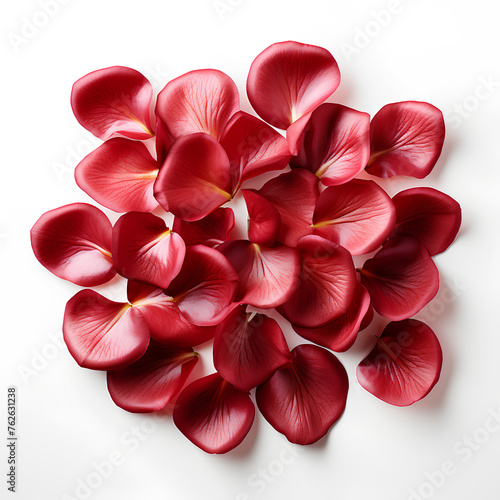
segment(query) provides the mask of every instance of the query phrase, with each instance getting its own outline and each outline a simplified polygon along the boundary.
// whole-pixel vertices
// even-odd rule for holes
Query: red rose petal
[[[258,245],[269,246],[273,245],[280,233],[281,221],[280,214],[274,207],[271,202],[253,190],[241,190],[245,200],[249,217],[248,228],[248,236],[250,241]]]

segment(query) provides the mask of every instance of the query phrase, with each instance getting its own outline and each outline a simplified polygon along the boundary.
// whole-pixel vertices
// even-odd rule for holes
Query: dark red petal
[[[107,383],[110,396],[118,406],[130,412],[142,413],[160,411],[178,395],[199,359],[197,354],[190,348],[179,349],[163,346],[153,341],[144,355],[137,361],[119,370],[107,372]]]
[[[273,126],[284,129],[301,117],[314,109],[331,95],[337,88],[340,82],[340,74],[337,63],[331,54],[325,48],[290,41],[273,44],[258,55],[251,65],[247,81],[247,92],[250,102],[258,115]]]
[[[77,166],[75,172],[76,181],[79,187],[97,202],[106,207],[117,212],[137,211],[148,212],[156,208],[158,204],[153,195],[153,185],[158,173],[158,166],[156,162],[151,156],[144,144],[122,138],[108,140],[84,158]]]
[[[170,147],[173,144],[174,140],[168,132],[165,125],[163,123],[158,117],[156,120],[156,137],[155,146],[157,158],[157,164],[160,165],[163,163]]]
[[[298,287],[290,299],[279,308],[279,312],[287,318],[293,325],[310,328],[314,328],[325,325],[347,313],[352,302],[357,284],[354,266],[350,253],[338,244],[314,235],[303,237],[299,242],[297,248],[302,258],[302,268]]]
[[[120,134],[128,138],[141,140],[148,139],[154,135],[151,128],[149,114],[153,90],[149,81],[139,72],[131,68],[115,66],[92,72],[78,80],[73,86],[71,97],[71,103],[74,114],[80,124],[102,140],[106,140],[116,134]]]
[[[368,114],[337,104],[325,103],[318,107],[312,114],[302,136],[300,149],[297,156],[290,160],[291,168],[307,168],[317,175],[325,185],[332,186],[342,184],[352,179],[366,167],[370,154],[370,118]]]
[[[287,246],[295,247],[300,238],[312,233],[313,213],[319,196],[318,179],[314,174],[304,169],[296,169],[269,180],[257,193],[271,202],[280,215],[281,221],[280,234],[278,240]]]
[[[393,234],[397,236],[412,236],[418,239],[424,244],[431,255],[436,255],[446,250],[455,239],[461,224],[461,207],[454,199],[443,193],[431,188],[423,187],[409,189],[398,193],[393,199],[396,210],[396,227]]]
[[[173,230],[181,235],[187,245],[203,244],[212,247],[228,240],[235,224],[234,212],[229,208],[219,208],[199,221],[188,222],[176,217],[173,223]]]
[[[213,373],[190,384],[183,390],[177,400],[173,415],[174,423],[183,434],[193,443],[207,453],[225,453],[237,447],[247,435],[253,423],[255,412],[255,408],[248,393],[239,391],[234,388],[217,373]]]
[[[214,365],[221,376],[239,390],[248,391],[264,382],[279,368],[289,362],[290,353],[281,329],[276,321],[262,314],[246,313],[246,305],[241,305],[233,310],[217,328],[213,347]]]
[[[353,255],[359,255],[371,252],[385,242],[394,229],[396,217],[394,204],[386,192],[373,181],[355,179],[345,184],[328,188],[320,194],[314,214],[313,223],[315,233],[323,237],[337,241]]]
[[[237,271],[240,280],[237,298],[239,302],[262,308],[272,308],[284,303],[297,288],[300,268],[300,261],[299,256],[295,249],[280,245],[276,245],[270,248],[259,246],[246,240],[231,240],[221,245],[218,250],[224,254]]]
[[[35,255],[41,264],[58,277],[68,280],[80,286],[96,286],[106,283],[116,275],[111,258],[111,241],[112,227],[110,222],[104,213],[95,207],[82,203],[74,203],[50,211],[41,216],[31,230],[31,244]]]
[[[190,322],[200,326],[211,326],[216,325],[229,313],[238,288],[238,276],[234,268],[225,256],[217,250],[201,245],[194,245],[187,247],[183,266],[180,272],[165,292],[172,297],[182,313]]]
[[[246,189],[242,191],[246,204],[249,217],[248,228],[248,236],[250,241],[258,245],[269,246],[273,245],[280,233],[281,221],[280,215],[276,208],[274,208],[273,204],[255,191]]]
[[[111,301],[92,290],[86,289],[79,292],[67,302],[64,318],[63,329],[64,339],[71,354],[80,366],[87,368],[102,370],[109,370],[121,368],[139,359],[147,349],[150,339],[149,331],[146,322],[139,310],[126,303],[119,303]]]
[[[326,350],[314,345],[298,345],[292,352],[293,357],[290,364],[279,370],[266,382],[257,388],[256,397],[258,407],[268,422],[279,432],[283,433],[290,442],[297,444],[311,444],[323,437],[341,416],[345,408],[348,390],[348,378],[345,369],[335,356]]]
[[[237,181],[233,178],[230,162],[222,146],[212,137],[206,134],[200,133],[186,136],[179,139],[173,144],[161,168],[154,186],[154,195],[162,207],[168,212],[172,212],[175,216],[187,221],[195,221],[201,219],[232,198],[234,183]]]
[[[439,109],[426,102],[406,101],[385,105],[372,119],[370,132],[371,140],[371,154],[367,169],[368,173],[384,178],[396,175],[402,175],[423,178],[427,176],[433,168],[441,153],[445,136],[445,127],[443,115]]]
[[[392,320],[401,320],[411,317],[423,308],[437,293],[439,286],[439,273],[429,254],[423,245],[417,240],[411,237],[399,237],[390,239],[374,257],[366,261],[360,271],[361,275],[361,282],[367,289],[370,295],[373,308],[381,315]]]
[[[285,169],[291,156],[286,139],[263,121],[243,111],[239,111],[231,118],[221,139],[221,144],[225,150],[233,167],[241,172],[241,182],[269,171]]]
[[[169,82],[157,97],[156,112],[165,125],[170,134],[176,139],[182,136],[199,132],[209,134],[218,140],[231,116],[239,110],[239,95],[236,85],[230,77],[219,71],[211,69],[203,69],[189,72]]]
[[[150,213],[131,212],[121,216],[114,226],[113,233],[112,254],[117,271],[126,278],[144,282],[162,288],[167,288],[171,282],[179,272],[182,266],[186,247],[184,242],[180,235],[168,229],[163,219]]]
[[[356,290],[353,301],[348,311],[341,317],[321,327],[313,328],[306,328],[293,326],[294,330],[304,338],[314,343],[328,348],[337,352],[343,352],[349,349],[354,343],[361,328],[362,322],[370,306],[370,298],[368,293],[362,285],[358,284]]]
[[[357,367],[357,378],[361,386],[378,398],[390,404],[398,406],[406,406],[410,405],[426,396],[438,381],[442,365],[442,352],[438,339],[432,330],[423,322],[412,319],[389,323],[371,351]]]

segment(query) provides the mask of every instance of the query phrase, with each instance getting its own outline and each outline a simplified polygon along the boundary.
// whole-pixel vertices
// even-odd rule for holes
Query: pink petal
[[[291,156],[286,139],[268,125],[256,117],[242,111],[239,111],[231,118],[221,139],[221,144],[225,150],[233,167],[241,172],[241,182],[269,171],[285,169]]]
[[[370,154],[370,118],[368,114],[337,104],[325,103],[318,107],[312,114],[302,136],[298,156],[292,157],[290,164],[292,168],[307,168],[317,175],[326,186],[333,186],[342,184],[352,179],[366,167]]]
[[[278,241],[290,247],[295,247],[299,239],[312,233],[312,227],[313,215],[319,195],[318,184],[318,178],[310,172],[304,169],[296,169],[269,180],[257,193],[269,200],[280,215],[281,221],[280,233]]]
[[[130,68],[118,66],[114,66],[92,72],[78,80],[73,86],[71,97],[71,103],[74,114],[80,124],[102,140],[106,140],[117,134],[133,139],[144,140],[153,136],[149,115],[153,90],[149,81],[139,72]]]
[[[183,390],[177,400],[173,415],[174,423],[183,434],[193,443],[207,453],[225,453],[237,447],[247,435],[253,423],[255,412],[255,408],[248,394],[235,389],[218,374],[214,373],[190,384]]]
[[[414,319],[389,323],[377,341],[376,345],[358,366],[357,371],[357,378],[362,387],[383,401],[398,406],[407,406],[412,404],[426,396],[438,381],[442,365],[442,352],[438,339],[434,333],[426,324]]]
[[[182,136],[199,132],[209,134],[218,140],[231,116],[239,110],[239,96],[237,87],[231,78],[222,72],[211,69],[203,69],[189,72],[169,82],[157,97],[156,112],[165,125],[169,133],[176,139]]]
[[[274,208],[273,204],[254,190],[247,189],[242,191],[246,204],[249,217],[248,228],[248,236],[250,241],[258,245],[269,246],[273,245],[280,233],[281,222],[280,213]]]
[[[74,203],[50,211],[41,216],[31,230],[31,244],[35,255],[41,264],[58,277],[68,280],[80,286],[96,286],[106,283],[116,275],[111,258],[111,239],[112,227],[110,222],[104,213],[95,207],[82,203]]]
[[[153,341],[144,355],[137,361],[119,370],[107,372],[107,383],[110,396],[118,406],[130,412],[140,413],[160,411],[178,395],[198,361],[198,355],[190,348],[179,349],[163,346]]]
[[[227,257],[238,273],[240,281],[237,298],[239,302],[262,308],[272,308],[284,303],[297,288],[300,268],[300,261],[299,256],[295,249],[280,245],[276,245],[270,248],[260,246],[245,240],[231,240],[221,245],[218,250]]]
[[[370,174],[385,178],[400,175],[422,178],[426,177],[434,167],[441,153],[445,135],[445,126],[443,116],[440,110],[428,103],[412,101],[406,101],[386,105],[373,117],[371,124],[371,156],[366,170]]]
[[[302,142],[303,135],[304,131],[308,125],[312,112],[309,112],[304,115],[287,128],[286,132],[286,136],[290,152],[294,156],[298,155]],[[292,165],[292,162],[289,163]]]
[[[257,388],[256,397],[258,407],[268,422],[279,432],[284,434],[290,442],[303,445],[314,443],[324,436],[341,416],[345,408],[348,390],[348,378],[345,369],[335,356],[326,350],[314,345],[298,345],[292,352],[292,359],[290,364],[279,370],[266,382]]]
[[[431,255],[436,255],[446,250],[454,240],[460,227],[462,218],[460,205],[454,199],[443,193],[431,188],[424,187],[409,189],[398,193],[393,199],[396,210],[396,227],[393,234],[397,236],[412,236],[418,239],[424,244]]]
[[[153,185],[158,173],[158,166],[142,142],[136,142],[121,138],[115,138],[104,143],[84,158],[77,166],[75,172],[76,181],[79,187],[97,202],[106,207],[117,212],[137,211],[148,212],[156,208],[158,204],[153,195]]]
[[[355,179],[345,184],[328,188],[321,193],[318,200],[313,220],[313,226],[317,235],[336,241],[354,255],[359,255],[371,252],[387,240],[394,228],[396,216],[395,208],[389,196],[375,182]]]
[[[354,344],[358,333],[361,329],[361,325],[370,306],[370,297],[363,285],[357,284],[353,301],[349,309],[344,315],[333,321],[323,326],[315,328],[306,328],[293,326],[294,330],[305,339],[337,352],[342,352],[346,351]]]
[[[233,211],[229,208],[219,208],[199,221],[187,222],[175,217],[173,224],[173,231],[179,233],[187,245],[191,245],[202,244],[213,247],[230,239],[230,235],[235,225],[235,220]]]
[[[251,104],[259,116],[267,122],[276,127],[285,129],[299,118],[314,109],[331,95],[337,88],[340,82],[340,74],[337,63],[331,54],[325,48],[290,41],[273,44],[257,56],[251,66],[247,82],[247,93]]]
[[[214,343],[213,355],[215,368],[222,377],[233,385],[236,389],[246,392],[266,381],[277,369],[289,362],[290,353],[281,329],[276,321],[262,314],[246,313],[246,305],[241,305],[233,310],[217,328]]]
[[[149,331],[146,322],[139,310],[126,303],[113,302],[90,289],[86,289],[79,292],[68,301],[64,316],[63,331],[64,339],[71,354],[80,366],[99,370],[108,370],[117,369],[134,362],[144,354],[148,346],[150,339]]]
[[[411,317],[423,308],[437,293],[439,286],[439,273],[429,254],[423,245],[417,240],[411,237],[399,237],[390,239],[374,257],[366,261],[360,271],[362,284],[366,287],[370,295],[373,308],[381,315],[392,320],[401,320]]]
[[[232,198],[233,190],[237,181],[233,174],[229,160],[222,146],[212,137],[206,134],[199,133],[180,138],[173,144],[161,168],[154,186],[154,194],[157,200],[165,210],[186,221],[195,221],[201,219]]]
[[[278,310],[283,315],[294,325],[309,328],[313,328],[325,325],[347,313],[353,300],[357,284],[354,267],[350,253],[339,245],[318,236],[313,235],[302,238],[296,247],[302,258],[302,268],[298,287],[288,301],[283,304]]]

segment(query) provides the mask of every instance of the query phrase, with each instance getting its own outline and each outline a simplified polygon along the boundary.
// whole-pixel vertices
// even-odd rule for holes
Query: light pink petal
[[[123,367],[139,359],[146,352],[150,339],[149,331],[146,322],[139,310],[126,303],[113,302],[90,289],[86,289],[79,292],[68,301],[64,315],[63,332],[65,342],[71,354],[80,366],[99,370],[111,370]]]
[[[75,172],[76,181],[79,187],[96,201],[107,208],[119,212],[137,211],[148,212],[156,208],[158,204],[153,195],[153,185],[158,173],[158,164],[151,156],[144,144],[122,138],[116,138],[105,142],[94,151],[87,155],[77,166]]]
[[[190,384],[183,390],[177,400],[173,415],[174,423],[183,434],[193,443],[207,453],[226,453],[239,445],[247,435],[253,423],[255,415],[255,408],[248,393],[236,390],[217,373],[213,373]]]
[[[315,234],[336,241],[354,255],[359,255],[371,252],[376,249],[387,240],[394,228],[396,217],[395,207],[390,198],[382,188],[372,181],[360,180],[356,179],[344,184],[328,188],[320,194],[314,214],[313,223]]]
[[[325,103],[318,107],[312,114],[302,136],[298,156],[292,157],[290,164],[292,168],[307,168],[317,175],[323,184],[330,186],[342,184],[352,179],[366,167],[370,154],[370,118],[368,114],[337,104]]]
[[[94,71],[79,79],[73,86],[71,97],[71,105],[76,118],[81,125],[103,141],[117,134],[133,139],[144,140],[154,136],[150,122],[150,105],[153,93],[152,85],[140,72],[127,67],[116,66]]]
[[[374,257],[366,261],[360,271],[362,284],[366,287],[370,295],[373,308],[384,317],[395,321],[409,318],[422,309],[437,293],[439,286],[439,273],[429,254],[423,245],[417,240],[409,236],[405,237],[391,238]]]
[[[181,236],[167,228],[164,220],[150,213],[131,212],[121,216],[114,226],[113,233],[112,253],[116,269],[123,276],[129,279],[140,281],[162,288],[167,288],[171,282],[179,272],[182,267],[186,246]]]
[[[106,283],[116,275],[111,256],[111,241],[112,227],[110,222],[104,213],[95,207],[82,203],[74,203],[50,211],[41,216],[31,230],[31,244],[35,255],[41,264],[58,277],[68,280],[80,286],[96,286]]]
[[[372,119],[370,132],[371,138],[371,156],[366,170],[370,174],[385,178],[400,175],[422,178],[426,177],[434,167],[441,153],[445,136],[445,125],[443,116],[441,111],[432,105],[424,102],[406,101],[385,105]]]
[[[169,82],[158,95],[156,107],[156,114],[162,120],[170,134],[176,139],[182,136],[199,132],[209,134],[218,140],[231,116],[239,110],[239,95],[236,85],[230,77],[219,71],[211,69],[204,69],[189,72]]]
[[[280,369],[266,382],[257,388],[256,397],[258,408],[266,419],[278,432],[283,433],[290,442],[304,445],[314,443],[323,437],[340,418],[345,408],[348,390],[348,378],[345,369],[335,356],[326,350],[314,345],[298,345],[292,352],[292,358],[290,364]]]
[[[442,365],[442,350],[436,335],[425,323],[412,319],[389,323],[371,351],[357,367],[357,378],[362,387],[383,401],[398,406],[407,406],[412,404],[426,396],[438,381]]]
[[[454,240],[460,227],[462,218],[460,205],[454,199],[439,191],[428,187],[409,189],[398,193],[393,199],[396,210],[396,227],[393,234],[397,236],[412,236],[418,239],[424,244],[431,255],[436,255],[446,250]]]
[[[337,63],[331,54],[325,48],[290,41],[273,44],[258,55],[251,65],[247,81],[247,93],[251,104],[259,116],[267,122],[276,127],[285,129],[301,117],[314,109],[331,95],[337,88],[340,82],[340,74]]]
[[[231,240],[221,245],[218,250],[227,257],[238,273],[240,281],[237,298],[239,302],[262,308],[272,308],[284,303],[292,294],[298,286],[300,263],[299,255],[295,249],[280,245],[276,245],[270,248],[260,246],[245,240]]]
[[[179,139],[173,144],[161,168],[154,186],[154,194],[157,200],[165,210],[186,221],[193,221],[200,220],[231,199],[238,176],[234,177],[229,160],[222,146],[212,137],[206,134],[199,133],[186,136]]]
[[[240,391],[249,391],[264,382],[279,368],[289,362],[290,353],[281,329],[276,321],[262,314],[246,313],[246,305],[240,305],[231,312],[217,328],[213,347],[214,365],[218,373]]]
[[[280,234],[281,221],[280,214],[271,202],[253,190],[244,189],[242,193],[245,199],[246,204],[249,217],[248,226],[248,236],[250,241],[256,244],[264,246],[272,246]]]
[[[302,267],[298,287],[288,301],[277,310],[283,315],[294,325],[303,327],[312,328],[322,326],[346,314],[353,300],[357,284],[354,266],[349,252],[337,244],[315,235],[311,235],[301,239],[296,247],[302,258]]]

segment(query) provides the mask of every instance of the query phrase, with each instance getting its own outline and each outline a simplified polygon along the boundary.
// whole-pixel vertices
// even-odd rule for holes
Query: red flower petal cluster
[[[115,302],[89,288],[79,291],[66,305],[63,327],[64,338],[71,354],[81,367],[107,371],[108,390],[115,404],[131,412],[155,412],[172,403],[174,423],[187,438],[208,453],[224,453],[239,445],[253,425],[256,404],[267,421],[293,443],[310,444],[322,438],[345,411],[349,378],[339,359],[329,351],[346,352],[376,313],[391,320],[357,370],[358,382],[379,399],[398,406],[409,405],[424,397],[438,381],[443,356],[435,333],[423,323],[411,318],[436,295],[440,280],[432,256],[444,252],[455,239],[461,223],[460,205],[444,193],[425,187],[404,190],[392,198],[363,172],[380,177],[402,175],[423,178],[431,171],[440,156],[445,134],[443,115],[432,105],[420,102],[402,102],[385,105],[371,120],[368,114],[335,103],[325,103],[341,82],[335,58],[324,48],[287,41],[265,49],[253,62],[247,80],[247,95],[259,118],[240,110],[238,88],[228,75],[211,69],[188,72],[166,84],[152,109],[153,88],[145,77],[131,68],[113,67],[89,73],[74,84],[71,101],[76,120],[104,142],[78,165],[74,174],[81,189],[103,207],[122,214],[113,226],[104,212],[83,202],[69,205],[45,213],[31,229],[31,243],[38,261],[57,276],[87,288],[102,285],[118,275],[128,280],[127,301]],[[230,238],[236,221],[232,209],[222,206],[242,192],[249,216],[247,239]],[[192,381],[191,374],[199,356],[192,348],[213,339],[214,373]],[[264,311],[275,308],[307,342],[290,350],[280,325]],[[249,178],[289,168],[255,189],[243,185]],[[375,252],[356,270],[352,258]],[[175,216],[169,229],[161,209]]]

